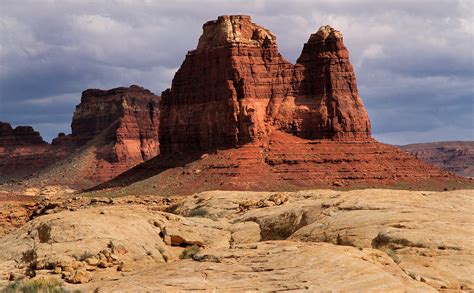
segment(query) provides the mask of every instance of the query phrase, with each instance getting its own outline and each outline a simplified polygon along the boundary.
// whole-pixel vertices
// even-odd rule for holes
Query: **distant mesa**
[[[401,146],[402,149],[410,153],[419,159],[448,171],[464,177],[474,178],[474,141],[448,141],[446,142],[440,142],[426,143],[412,144]]]
[[[12,127],[9,123],[0,121],[0,147],[4,147],[6,148],[10,147],[23,146],[37,145],[46,144],[38,132],[34,130],[31,126],[17,126],[16,128],[12,128]]]
[[[33,171],[40,169],[52,163],[58,158],[62,158],[64,154],[59,151],[54,153],[50,151],[50,147],[48,143],[43,140],[39,133],[30,126],[18,126],[14,129],[8,122],[0,122],[0,179],[7,180],[16,176],[22,176],[27,175]]]

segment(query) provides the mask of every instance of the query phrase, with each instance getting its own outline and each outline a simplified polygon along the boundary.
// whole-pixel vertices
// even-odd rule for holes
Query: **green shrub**
[[[62,293],[71,292],[62,288],[62,283],[55,279],[50,279],[40,278],[33,280],[21,280],[9,283],[7,287],[0,292],[5,293]],[[78,289],[72,292],[80,292]]]
[[[395,250],[387,247],[382,247],[378,249],[386,253],[395,263],[399,264],[401,261],[397,254]]]
[[[174,212],[175,214],[180,205],[176,204],[173,204],[171,205],[165,209],[165,212],[172,213],[174,214]]]
[[[198,208],[189,212],[188,215],[190,217],[204,217],[208,215],[209,213],[206,209],[202,208]]]
[[[94,256],[96,255],[90,252],[84,251],[82,254],[75,258],[78,259],[80,261],[85,261],[85,260]]]
[[[180,259],[186,259],[193,258],[200,250],[200,248],[196,245],[192,245],[194,246],[190,246],[184,249],[180,256]]]

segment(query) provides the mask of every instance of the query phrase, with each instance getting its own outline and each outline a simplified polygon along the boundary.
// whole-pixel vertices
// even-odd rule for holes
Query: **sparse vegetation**
[[[38,229],[38,236],[41,243],[47,243],[51,238],[51,226],[44,223],[40,225],[40,226]]]
[[[200,250],[200,248],[196,245],[192,245],[194,246],[190,246],[184,249],[180,256],[180,259],[186,259],[193,258]]]
[[[177,204],[173,204],[171,205],[168,207],[167,207],[165,211],[169,213],[173,213],[174,214],[178,208],[180,206]]]
[[[107,246],[109,247],[107,248],[109,248],[113,251],[116,247],[113,241],[111,240],[110,240]]]
[[[405,239],[393,239],[381,232],[372,240],[372,247],[381,251],[385,252],[395,263],[399,264],[401,262],[396,252],[391,245],[392,242],[397,243],[404,245],[408,245],[408,241]]]
[[[158,250],[163,258],[165,262],[168,262],[168,258],[169,260],[168,256],[165,251],[162,247],[158,247]]]
[[[32,246],[34,247],[22,253],[21,261],[27,264],[25,274],[30,277],[34,277],[36,275],[35,271],[37,255],[35,246]]]
[[[55,279],[49,279],[41,278],[34,280],[20,280],[13,282],[9,283],[6,288],[1,291],[0,292],[5,293],[15,293],[19,292],[24,293],[62,293],[71,292],[62,288],[62,283]],[[77,293],[82,291],[76,290],[72,292]]]
[[[386,253],[395,263],[399,264],[401,261],[397,254],[395,250],[387,247],[378,248],[378,249]]]
[[[110,240],[107,246],[113,253],[126,253],[127,251],[126,247],[122,244],[117,244]]]
[[[34,248],[27,250],[22,253],[22,256],[21,261],[25,262],[26,263],[31,263],[36,260],[37,256],[36,249],[36,247],[32,247]]]
[[[85,261],[85,260],[94,256],[96,256],[93,253],[85,251],[86,252],[84,252],[80,255],[75,258],[79,260],[80,261]]]
[[[188,214],[189,217],[204,217],[208,215],[209,213],[206,209],[202,208],[197,208],[195,209],[190,211]]]

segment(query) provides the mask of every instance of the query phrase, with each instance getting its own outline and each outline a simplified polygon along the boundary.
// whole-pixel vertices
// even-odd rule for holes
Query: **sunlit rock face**
[[[71,126],[72,130],[70,137],[70,142],[76,145],[92,143],[96,148],[96,171],[92,176],[100,181],[111,178],[132,167],[137,164],[152,158],[159,154],[158,130],[159,120],[159,98],[148,90],[138,86],[133,85],[129,87],[121,87],[108,90],[88,89],[82,93],[81,102],[76,108]]]
[[[203,27],[203,33],[195,50],[189,51],[181,67],[175,75],[171,88],[163,92],[160,133],[161,152],[183,152],[233,146],[251,142],[264,142],[272,131],[279,130],[304,138],[316,139],[321,138],[339,140],[370,140],[370,121],[358,93],[353,69],[348,58],[348,53],[343,43],[341,33],[328,26],[323,27],[309,38],[295,66],[281,56],[276,45],[276,37],[268,30],[251,22],[249,15],[220,16],[217,20],[206,22]]]

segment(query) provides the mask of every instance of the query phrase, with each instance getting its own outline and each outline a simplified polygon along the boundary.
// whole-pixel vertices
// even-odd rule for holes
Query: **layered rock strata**
[[[0,147],[13,147],[23,145],[27,146],[36,145],[41,145],[46,143],[42,138],[38,132],[34,130],[31,126],[18,126],[14,128],[8,123],[0,121]]]
[[[41,181],[52,182],[62,184],[80,185],[83,180],[90,181],[87,185],[95,184],[108,180],[138,164],[155,157],[159,152],[158,132],[159,118],[159,98],[148,90],[138,86],[134,85],[128,87],[120,87],[109,90],[89,89],[82,93],[81,102],[76,108],[71,125],[72,132],[69,136],[61,133],[53,141],[51,145],[43,141],[38,133],[27,127],[18,127],[13,130],[7,124],[0,124],[0,148],[8,159],[7,163],[0,162],[0,174],[7,172],[9,166],[14,166],[14,171],[23,170],[22,175],[41,170],[39,176]],[[26,148],[31,156],[15,156],[16,153],[24,153]],[[58,160],[66,157],[66,160]]]
[[[17,176],[22,176],[27,174],[34,170],[40,169],[63,157],[64,153],[60,152],[52,152],[49,144],[44,141],[38,132],[34,130],[31,126],[18,126],[14,128],[8,123],[4,122],[0,122],[0,181],[12,179]]]
[[[374,141],[344,141],[303,139],[287,133],[273,131],[266,145],[262,146],[249,143],[236,148],[222,149],[206,153],[161,155],[134,168],[120,175],[113,180],[98,187],[103,188],[120,187],[119,194],[189,195],[195,192],[211,190],[285,191],[291,191],[312,188],[351,188],[383,187],[414,188],[420,190],[437,190],[472,187],[473,183],[445,172],[428,164],[397,148]]]
[[[73,172],[79,172],[79,179],[83,178],[98,183],[108,180],[138,164],[155,157],[159,152],[158,134],[159,114],[159,98],[148,90],[138,86],[134,85],[128,87],[121,87],[108,90],[92,89],[85,90],[82,94],[81,101],[76,107],[71,125],[72,131],[70,135],[59,134],[57,138],[53,140],[52,146],[61,146],[66,145],[73,149],[79,148],[79,151],[69,158],[70,162],[53,166],[46,175],[58,173],[64,176]],[[71,168],[72,164],[76,168]]]
[[[348,52],[343,43],[341,33],[327,26],[323,27],[316,33],[311,36],[305,45],[297,64],[293,65],[284,59],[278,51],[275,36],[267,30],[251,22],[250,16],[236,16],[221,16],[216,20],[205,23],[196,50],[188,52],[182,65],[174,77],[171,89],[166,90],[163,94],[160,134],[161,149],[163,153],[201,150],[239,145],[250,142],[259,142],[265,140],[273,130],[279,130],[304,138],[325,138],[337,140],[370,140],[370,121],[358,93],[353,70],[348,58]]]
[[[148,192],[188,194],[197,191],[217,189],[244,190],[291,190],[313,187],[352,187],[401,185],[406,184],[438,189],[449,188],[451,182],[459,179],[420,161],[394,147],[382,144],[371,138],[370,120],[358,93],[355,74],[340,32],[326,25],[309,37],[295,65],[285,60],[278,51],[275,36],[264,28],[252,23],[249,16],[220,16],[217,20],[206,22],[196,49],[188,52],[183,63],[173,79],[171,88],[163,92],[160,115],[160,158],[131,170],[103,187],[130,185],[130,191],[144,190]]]
[[[446,142],[442,142],[424,143],[401,146],[402,149],[414,155],[419,159],[441,168],[447,171],[466,177],[474,178],[474,141],[448,141]]]

